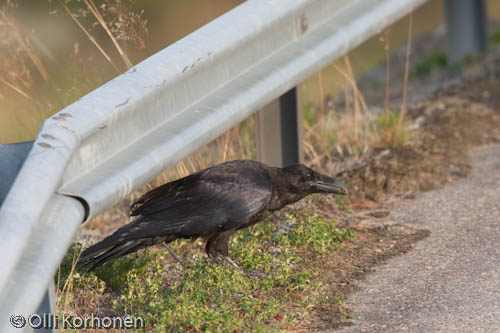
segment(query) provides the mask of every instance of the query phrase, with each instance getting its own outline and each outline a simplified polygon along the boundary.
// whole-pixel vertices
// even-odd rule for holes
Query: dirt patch
[[[473,101],[469,98],[453,97],[440,97],[430,101],[423,102],[411,108],[408,114],[411,120],[411,127],[415,128],[412,132],[412,138],[408,145],[400,147],[388,147],[375,149],[361,162],[361,166],[340,173],[351,191],[350,200],[354,208],[372,208],[391,200],[395,196],[407,193],[413,194],[431,189],[464,176],[468,173],[470,166],[466,159],[466,152],[472,147],[493,142],[500,140],[500,131],[498,127],[500,120],[500,115],[487,105]]]
[[[308,319],[293,329],[318,330],[333,329],[349,325],[354,312],[343,307],[339,297],[344,297],[357,290],[357,282],[381,263],[392,257],[409,251],[415,243],[429,235],[431,231],[414,229],[391,220],[389,208],[400,203],[403,199],[409,199],[419,192],[429,190],[466,176],[471,168],[467,160],[467,152],[474,147],[500,141],[500,83],[489,75],[494,72],[490,61],[452,85],[447,86],[436,93],[434,98],[411,107],[408,112],[413,136],[407,145],[400,147],[379,147],[370,152],[354,165],[339,174],[351,191],[345,206],[348,212],[340,212],[332,202],[322,197],[314,197],[308,204],[314,210],[323,215],[340,219],[342,226],[356,230],[356,236],[328,258],[322,258],[321,280],[324,284],[321,292],[330,303],[319,304]],[[318,258],[307,258],[307,264],[317,268]],[[500,61],[494,62],[500,69]]]
[[[362,279],[378,265],[392,257],[409,251],[415,243],[427,237],[431,233],[426,230],[419,230],[396,224],[374,229],[356,232],[356,238],[348,242],[332,257],[325,261],[324,269],[321,273],[322,280],[325,284],[322,291],[327,299],[336,300],[358,290],[357,281]],[[307,326],[314,329],[329,329],[342,327],[350,324],[349,320],[353,315],[352,311],[341,306],[322,304],[315,309],[314,314],[308,321]],[[317,261],[311,258],[311,266],[317,266]]]

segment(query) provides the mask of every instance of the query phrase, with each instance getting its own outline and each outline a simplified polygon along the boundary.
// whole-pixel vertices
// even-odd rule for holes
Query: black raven
[[[238,230],[252,225],[262,220],[271,213],[299,200],[312,193],[331,193],[345,195],[347,190],[342,184],[335,179],[317,172],[301,164],[292,165],[282,168],[270,167],[260,162],[248,160],[234,160],[206,169],[161,186],[148,192],[132,205],[132,216],[139,216],[136,220],[120,228],[103,240],[83,251],[78,264],[90,265],[92,269],[111,259],[120,257],[146,247],[162,243],[166,244],[169,251],[168,243],[179,238],[192,239],[202,237],[207,240],[205,249],[208,255],[218,262],[219,255],[234,267],[239,268],[228,256],[228,241],[231,235]]]

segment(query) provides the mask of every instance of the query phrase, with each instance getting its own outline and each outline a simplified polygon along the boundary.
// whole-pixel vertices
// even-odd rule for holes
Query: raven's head
[[[305,195],[315,193],[330,193],[343,195],[347,194],[347,190],[345,186],[334,178],[328,176],[317,172],[301,164],[296,164],[283,168],[282,170],[286,180],[288,190],[300,194]]]

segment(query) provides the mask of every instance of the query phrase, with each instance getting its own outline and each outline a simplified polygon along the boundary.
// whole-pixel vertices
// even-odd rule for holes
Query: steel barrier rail
[[[9,323],[11,315],[22,315],[26,319],[34,313],[50,283],[50,279],[54,279],[54,274],[63,258],[74,236],[85,216],[84,208],[77,199],[55,193],[32,232],[38,237],[32,237],[29,244],[26,248],[13,272],[14,280],[9,280],[0,295],[0,331],[5,332],[8,328],[15,330]],[[44,257],[51,260],[39,260]]]
[[[13,305],[1,295],[11,295],[24,288],[39,288],[39,277],[31,276],[31,271],[22,269],[24,261],[35,262],[53,272],[62,254],[55,256],[38,256],[32,248],[42,236],[37,231],[43,220],[61,219],[60,215],[46,216],[47,208],[52,206],[55,192],[77,198],[85,207],[85,222],[108,208],[201,146],[219,135],[329,63],[426,1],[422,0],[250,0],[137,65],[132,69],[93,91],[45,121],[30,153],[0,211],[0,303],[0,330],[5,326],[4,318],[15,309],[27,313],[34,310],[43,292],[33,290],[35,301],[26,299]],[[44,238],[52,246],[56,243],[66,244],[67,240],[54,233]],[[68,231],[72,236],[75,230],[71,225]]]

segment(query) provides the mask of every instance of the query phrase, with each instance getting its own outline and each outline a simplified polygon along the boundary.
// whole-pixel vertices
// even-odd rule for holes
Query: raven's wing
[[[271,199],[273,188],[269,174],[257,163],[242,163],[236,161],[217,166],[161,186],[147,193],[132,205],[132,215],[140,215],[136,220],[122,227],[100,242],[86,249],[81,255],[79,263],[90,265],[91,269],[111,259],[136,251],[141,248],[164,242],[169,242],[178,238],[197,237],[220,230],[225,230],[242,227],[260,217],[267,207]]]
[[[245,225],[255,216],[265,210],[272,197],[272,184],[268,175],[256,170],[251,170],[243,173],[239,172],[232,174],[227,172],[223,173],[210,170],[203,173],[198,173],[161,186],[149,192],[138,200],[132,207],[132,215],[139,215],[144,219],[141,223],[135,226],[128,237],[139,238],[147,238],[174,234],[180,237],[195,237],[218,230],[225,230],[239,227]]]
[[[158,211],[163,210],[165,206],[162,204],[165,202],[165,198],[170,198],[173,196],[179,198],[179,193],[194,186],[200,177],[200,173],[196,173],[169,183],[164,184],[150,191],[145,194],[132,204],[131,209],[131,216],[143,215],[153,215]],[[182,200],[176,200],[178,205]]]

